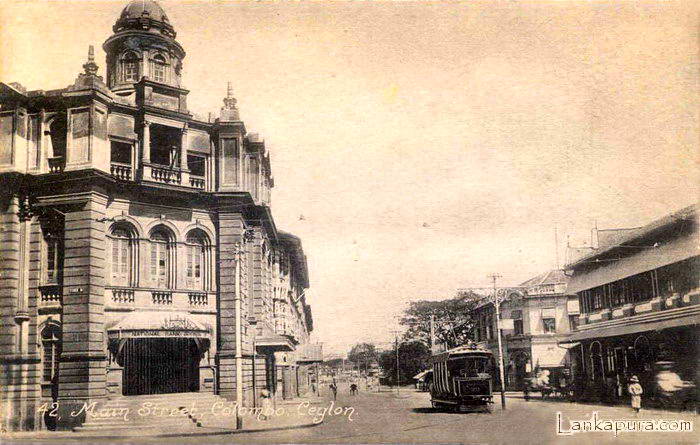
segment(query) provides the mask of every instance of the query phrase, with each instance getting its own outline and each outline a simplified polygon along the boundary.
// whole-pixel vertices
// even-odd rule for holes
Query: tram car
[[[432,356],[432,381],[430,387],[431,404],[435,408],[450,409],[461,412],[480,411],[491,412],[490,406],[493,402],[492,387],[492,372],[496,369],[493,355],[490,351],[472,346],[461,346]]]

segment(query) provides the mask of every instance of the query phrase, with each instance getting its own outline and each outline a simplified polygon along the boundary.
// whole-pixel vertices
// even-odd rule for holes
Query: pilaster
[[[77,206],[65,215],[65,244],[63,298],[63,350],[60,363],[59,380],[59,428],[66,429],[84,423],[84,417],[70,414],[79,411],[83,404],[106,397],[106,357],[104,335],[105,231],[104,219],[106,200],[102,195],[93,194],[81,205]]]
[[[219,394],[230,399],[235,399],[236,389],[236,316],[235,304],[236,296],[236,283],[237,279],[236,274],[244,267],[237,268],[237,262],[241,261],[240,251],[243,245],[245,229],[242,214],[235,212],[219,212],[219,222],[217,243],[219,263],[219,326],[218,335],[217,360],[219,372]],[[247,331],[247,321],[244,315],[240,314],[243,321],[243,333]]]

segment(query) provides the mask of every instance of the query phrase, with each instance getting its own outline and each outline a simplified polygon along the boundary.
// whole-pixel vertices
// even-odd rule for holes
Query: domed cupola
[[[107,55],[107,85],[114,90],[127,89],[144,77],[153,82],[180,87],[182,63],[186,52],[175,39],[176,33],[167,16],[156,0],[132,0],[122,11],[113,28],[114,34],[102,45]]]
[[[131,29],[140,30],[146,30],[175,38],[176,34],[167,16],[161,7],[154,0],[132,0],[123,10],[113,29],[115,33],[125,30]]]

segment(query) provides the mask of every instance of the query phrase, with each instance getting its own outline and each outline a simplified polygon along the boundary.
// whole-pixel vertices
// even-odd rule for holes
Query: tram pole
[[[399,383],[399,348],[398,337],[398,333],[397,333],[395,338],[396,352],[396,380],[397,378],[396,385],[397,394],[398,396],[400,390]]]
[[[502,344],[500,324],[500,300],[497,294],[496,280],[502,276],[496,274],[492,274],[491,277],[493,281],[493,302],[496,309],[496,320],[497,334],[499,358],[499,369],[501,392],[501,399],[502,409],[506,410],[505,391],[504,366],[503,348]]]

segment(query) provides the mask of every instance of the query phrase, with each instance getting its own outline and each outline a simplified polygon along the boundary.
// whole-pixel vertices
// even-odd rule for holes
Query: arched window
[[[137,268],[134,266],[139,263],[136,260],[138,254],[137,239],[135,230],[127,224],[119,224],[114,227],[111,232],[109,237],[111,242],[111,284],[117,286],[137,286]]]
[[[167,77],[166,62],[165,58],[160,54],[158,54],[153,57],[152,62],[152,72],[153,80],[157,82],[163,83],[167,83]]]
[[[130,51],[125,53],[121,60],[122,80],[125,82],[135,82],[139,81],[140,73],[140,60],[137,54]]]
[[[46,383],[56,383],[58,374],[60,354],[61,354],[61,333],[60,326],[54,323],[49,323],[41,332],[42,354],[42,381]]]
[[[200,230],[191,230],[186,237],[186,287],[189,289],[204,290],[208,290],[208,272],[210,265],[210,260],[209,256],[210,252],[208,239],[205,233]]]
[[[174,250],[172,247],[174,240],[170,232],[162,226],[153,229],[150,238],[151,245],[150,266],[150,274],[152,285],[158,288],[170,288],[171,284],[171,276],[175,276],[172,269],[173,262],[172,257]]]

